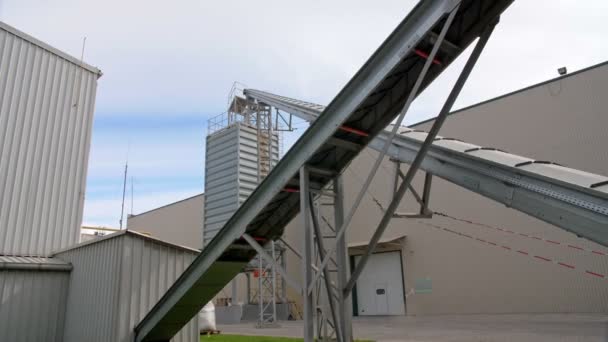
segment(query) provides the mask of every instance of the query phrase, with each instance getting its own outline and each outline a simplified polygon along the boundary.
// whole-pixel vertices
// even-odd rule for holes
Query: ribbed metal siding
[[[235,124],[222,130],[207,136],[206,142],[205,175],[205,198],[203,240],[204,246],[210,241],[238,207],[238,149],[240,124]]]
[[[48,255],[52,250],[62,248],[77,242],[82,215],[86,175],[97,81],[100,74],[98,70],[78,63],[72,58],[0,22],[0,254],[13,255]]]
[[[63,252],[58,253],[56,257],[72,263],[73,267],[67,304],[64,342],[75,341],[108,341],[129,342],[133,341],[133,330],[135,326],[161,297],[170,286],[196,257],[197,253],[187,249],[159,242],[135,233],[128,232],[119,234]],[[199,334],[197,318],[195,318],[171,341],[188,342],[198,341]]]
[[[0,270],[0,341],[23,342],[29,342],[52,341],[59,342],[63,341],[63,331],[67,291],[70,273],[66,271],[57,272],[49,271],[34,271]]]
[[[242,123],[236,123],[226,128],[207,136],[206,147],[205,188],[205,209],[203,235],[204,245],[209,242],[238,208],[253,191],[258,183],[258,171],[257,130]],[[278,137],[275,133],[273,137],[273,165],[277,163],[279,156]]]

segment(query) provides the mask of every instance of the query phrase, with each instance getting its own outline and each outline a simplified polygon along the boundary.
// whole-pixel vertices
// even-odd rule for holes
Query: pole
[[[276,288],[277,290],[276,283],[276,265],[275,267],[276,262],[275,241],[271,239],[272,256],[273,260],[275,260],[271,267],[272,273],[272,324],[276,324],[277,320],[276,309]]]
[[[300,211],[303,223],[303,234],[304,236],[302,244],[303,246],[302,251],[303,255],[302,266],[302,277],[304,281],[303,301],[304,335],[304,342],[314,342],[314,307],[313,296],[311,292],[305,289],[311,282],[313,277],[311,265],[313,252],[312,247],[312,235],[310,211],[308,199],[310,195],[309,186],[309,173],[305,165],[300,170]]]
[[[131,207],[130,214],[133,215],[134,209],[134,179],[132,175],[131,178]]]
[[[346,285],[350,272],[350,266],[348,256],[348,250],[345,233],[335,241],[337,245],[336,251],[338,284],[339,291],[338,296],[338,305],[340,324],[342,331],[343,340],[347,342],[352,341],[352,303],[350,295],[345,295],[343,290]],[[339,176],[334,179],[334,214],[335,226],[338,227],[342,225],[344,216],[344,208],[343,204],[344,196],[342,178]]]
[[[264,322],[263,291],[263,285],[262,276],[264,271],[262,255],[260,253],[259,255],[258,282],[258,294],[259,316],[259,321],[258,325],[259,327],[263,327],[264,326]]]
[[[123,184],[122,203],[121,206],[121,213],[119,223],[119,224],[121,230],[123,226],[124,210],[125,199],[126,191],[127,174],[128,168],[128,160],[125,165],[124,177]]]
[[[325,286],[327,294],[327,298],[332,316],[334,328],[338,342],[342,342],[343,341],[341,328],[339,322],[338,316],[336,312],[335,304],[333,296],[330,276],[329,271],[326,267],[322,271],[324,274],[324,278]],[[319,225],[316,214],[313,201],[312,196],[309,196],[309,204],[311,212],[310,212],[312,219],[312,223],[316,237],[317,248],[318,248],[320,258],[323,259],[325,258],[325,250],[323,242],[323,236],[321,231]]]

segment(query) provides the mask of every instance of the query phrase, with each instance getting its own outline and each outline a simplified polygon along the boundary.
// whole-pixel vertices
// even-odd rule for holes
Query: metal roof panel
[[[583,187],[590,188],[592,184],[603,182],[608,180],[607,177],[561,166],[556,164],[538,163],[531,163],[519,167],[519,169],[538,174],[547,177],[560,180],[564,182],[578,185]],[[604,187],[598,187],[593,190],[597,190]]]

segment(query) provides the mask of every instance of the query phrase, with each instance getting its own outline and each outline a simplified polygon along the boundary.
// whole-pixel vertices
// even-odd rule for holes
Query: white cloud
[[[86,60],[104,70],[105,76],[100,80],[98,107],[104,114],[111,111],[152,113],[176,111],[214,113],[224,109],[226,95],[233,81],[240,80],[252,87],[262,88],[323,103],[327,103],[411,9],[416,1],[385,1],[381,3],[365,1],[314,1],[298,2],[274,0],[260,1],[212,1],[186,0],[174,3],[158,0],[106,1],[78,0],[5,0],[3,14],[4,20],[79,57],[82,36],[87,36]],[[588,1],[582,7],[577,1],[516,1],[505,14],[476,71],[459,104],[468,104],[554,76],[556,67],[565,65],[574,70],[608,59],[608,45],[602,43],[608,31],[604,21],[608,3],[602,0]]]

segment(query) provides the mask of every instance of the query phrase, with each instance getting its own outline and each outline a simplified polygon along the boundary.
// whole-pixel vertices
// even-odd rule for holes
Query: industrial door
[[[357,309],[359,315],[405,315],[405,305],[403,291],[403,282],[401,258],[400,252],[385,252],[373,254],[359,278],[356,285],[357,299]],[[359,262],[360,256],[355,256],[355,263]]]

